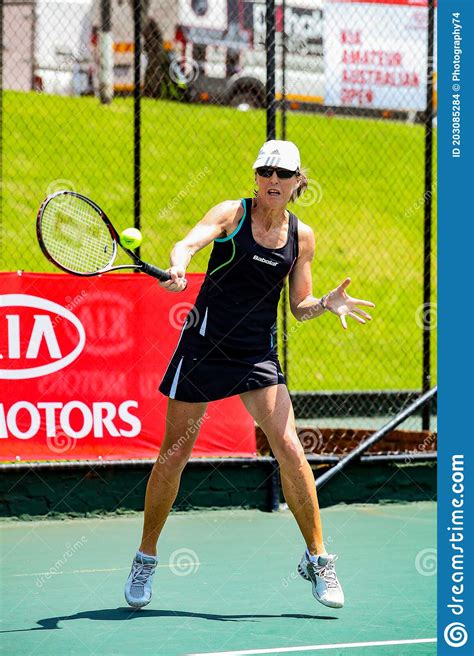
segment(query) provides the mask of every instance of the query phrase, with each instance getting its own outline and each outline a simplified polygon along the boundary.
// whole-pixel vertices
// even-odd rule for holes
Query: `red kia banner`
[[[32,274],[0,273],[0,457],[3,461],[153,458],[157,456],[164,435],[167,400],[157,389],[179,338],[180,331],[203,280],[203,274],[190,274],[187,291],[177,294],[166,292],[151,277],[134,274],[114,274],[92,278],[82,278],[60,274]],[[193,456],[255,455],[256,450],[254,424],[238,396],[209,404],[206,413],[198,423],[191,423],[182,439],[193,439],[199,433]]]

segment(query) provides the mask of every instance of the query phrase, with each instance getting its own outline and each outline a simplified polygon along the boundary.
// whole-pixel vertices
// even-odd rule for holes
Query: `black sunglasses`
[[[270,178],[275,171],[278,178],[283,179],[288,179],[294,176],[297,172],[282,168],[271,167],[269,166],[265,166],[263,167],[258,167],[256,170],[258,174],[262,177],[266,178]]]

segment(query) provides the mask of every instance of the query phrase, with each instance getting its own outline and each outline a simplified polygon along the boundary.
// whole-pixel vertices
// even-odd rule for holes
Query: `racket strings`
[[[86,202],[74,196],[61,195],[51,200],[44,210],[41,222],[41,230],[44,243],[51,256],[60,264],[71,271],[81,273],[93,273],[101,270],[111,263],[115,256],[116,248],[115,244],[106,225],[99,214]]]

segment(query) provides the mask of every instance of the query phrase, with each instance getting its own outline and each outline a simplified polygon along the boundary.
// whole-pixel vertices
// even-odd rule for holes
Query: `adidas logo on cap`
[[[253,165],[254,169],[262,166],[281,167],[294,171],[300,168],[300,156],[297,146],[292,142],[280,140],[270,140],[262,146],[256,159]]]

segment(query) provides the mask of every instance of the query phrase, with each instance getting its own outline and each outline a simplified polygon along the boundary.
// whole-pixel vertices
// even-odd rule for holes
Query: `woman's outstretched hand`
[[[375,307],[374,303],[369,301],[353,298],[346,293],[346,289],[351,282],[351,278],[346,278],[339,286],[328,294],[325,299],[325,307],[330,311],[339,316],[343,328],[347,330],[347,324],[346,317],[349,316],[362,324],[373,319],[370,315],[358,306],[371,307]]]

